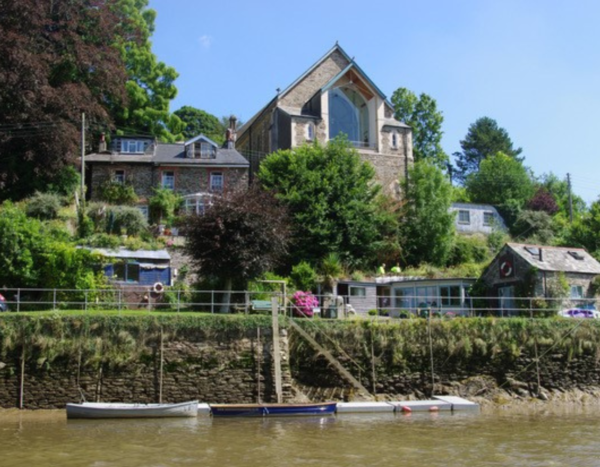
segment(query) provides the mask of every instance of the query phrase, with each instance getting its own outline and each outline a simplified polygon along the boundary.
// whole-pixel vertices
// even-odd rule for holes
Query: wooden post
[[[162,403],[163,381],[163,364],[164,346],[164,342],[163,329],[161,326],[160,331],[160,353],[159,376],[159,399],[158,403]]]
[[[19,409],[23,409],[24,393],[24,389],[25,367],[25,358],[26,354],[25,349],[25,345],[23,344],[21,360],[21,365],[20,386],[19,405]]]
[[[278,298],[273,296],[271,300],[272,310],[273,350],[273,355],[275,371],[275,380],[277,403],[282,403],[282,381],[281,360],[279,336],[278,311]]]
[[[260,327],[257,327],[257,369],[258,367],[257,374],[257,403],[261,404],[261,383],[262,365],[261,350],[262,352],[261,344],[260,331]]]

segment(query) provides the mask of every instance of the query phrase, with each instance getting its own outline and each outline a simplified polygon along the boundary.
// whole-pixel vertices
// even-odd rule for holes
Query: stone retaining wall
[[[162,387],[162,402],[178,402],[197,399],[202,402],[221,403],[251,403],[259,401],[276,402],[271,335],[262,329],[260,339],[255,333],[240,339],[227,339],[226,335],[216,336],[212,339],[197,341],[176,340],[165,342],[163,348]],[[23,379],[23,408],[32,409],[62,408],[68,402],[79,402],[83,395],[87,401],[152,403],[160,400],[161,382],[160,348],[151,348],[134,363],[118,369],[107,364],[99,367],[92,365],[82,368],[76,360],[56,360],[49,365],[26,364]],[[0,407],[11,408],[20,407],[21,370],[20,355],[12,354],[0,359]],[[282,356],[283,398],[286,402],[292,398],[291,379],[287,357],[287,338],[283,330],[280,342]]]

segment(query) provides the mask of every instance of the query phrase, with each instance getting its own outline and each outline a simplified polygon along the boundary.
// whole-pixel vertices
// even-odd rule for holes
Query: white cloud
[[[198,39],[200,43],[203,48],[208,49],[211,47],[213,40],[213,39],[211,36],[207,35],[203,35]]]

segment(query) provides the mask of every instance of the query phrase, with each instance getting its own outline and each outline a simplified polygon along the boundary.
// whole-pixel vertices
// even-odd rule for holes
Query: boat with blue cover
[[[317,416],[332,415],[336,412],[337,402],[326,402],[324,403],[283,404],[270,404],[266,403],[260,404],[210,404],[211,411],[213,416],[255,417],[274,416]]]

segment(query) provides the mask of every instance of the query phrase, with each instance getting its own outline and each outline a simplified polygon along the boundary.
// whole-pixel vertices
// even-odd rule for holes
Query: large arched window
[[[334,138],[341,133],[347,134],[348,140],[359,146],[369,146],[369,115],[366,101],[360,93],[349,87],[341,87],[330,90],[329,97],[329,134],[330,140]]]

